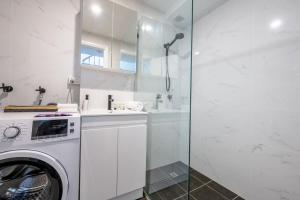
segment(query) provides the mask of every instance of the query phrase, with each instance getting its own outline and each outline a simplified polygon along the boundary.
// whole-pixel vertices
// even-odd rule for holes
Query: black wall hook
[[[13,91],[13,87],[12,86],[8,86],[3,83],[2,82],[2,87],[0,87],[1,90],[2,88],[3,92],[8,93]]]
[[[40,86],[39,87],[39,88],[34,91],[38,91],[40,93],[38,94],[42,94],[46,93],[46,89]]]

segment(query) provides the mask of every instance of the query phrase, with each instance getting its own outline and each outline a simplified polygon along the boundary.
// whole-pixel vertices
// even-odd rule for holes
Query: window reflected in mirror
[[[105,60],[108,58],[105,58],[105,49],[103,48],[98,48],[90,46],[84,45],[82,45],[81,50],[81,65],[85,65],[94,67],[99,68],[105,68]]]
[[[132,53],[128,53],[128,52],[121,51],[120,65],[120,69],[125,71],[135,73],[136,71],[136,54]]]

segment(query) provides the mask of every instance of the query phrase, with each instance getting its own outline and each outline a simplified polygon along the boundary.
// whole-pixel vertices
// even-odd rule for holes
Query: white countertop
[[[162,109],[160,110],[152,109],[148,111],[149,113],[154,114],[182,114],[189,113],[189,110],[185,110],[173,109]]]
[[[145,112],[141,112],[126,110],[115,110],[111,111],[103,109],[92,109],[94,110],[82,111],[81,114],[82,117],[95,116],[113,116],[117,115],[118,116],[123,115],[121,116],[132,115],[146,115],[149,113]]]
[[[84,117],[87,116],[117,116],[136,115],[146,115],[149,113],[145,112],[141,112],[126,110],[118,110],[110,111],[103,109],[92,109],[94,110],[83,111],[79,114],[80,113],[70,113],[74,116],[78,116],[80,115]],[[4,120],[13,119],[22,119],[35,118],[33,117],[39,114],[51,114],[48,112],[10,112],[4,113],[3,110],[0,110],[0,119],[6,119]]]
[[[38,119],[34,116],[36,116],[40,114],[54,114],[58,112],[3,112],[3,110],[0,110],[0,120],[9,120],[26,119],[31,119],[35,118]],[[74,117],[78,117],[81,115],[78,113],[68,113],[70,114]],[[38,118],[40,119],[44,118],[42,117]],[[62,113],[57,113],[60,114]]]

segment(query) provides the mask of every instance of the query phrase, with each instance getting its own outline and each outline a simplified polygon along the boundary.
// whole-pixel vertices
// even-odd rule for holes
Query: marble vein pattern
[[[35,90],[40,85],[46,88],[45,103],[54,102],[66,102],[68,94],[67,81],[69,76],[79,76],[75,72],[76,65],[74,61],[76,42],[76,28],[78,25],[77,16],[79,12],[80,4],[80,0],[1,0],[0,5],[0,66],[1,70],[0,77],[0,81],[14,86],[14,91],[5,98],[0,98],[0,104],[20,104],[31,105],[36,101],[37,93]]]
[[[300,18],[300,2],[292,0],[229,0],[225,3],[194,23],[194,50],[199,52],[193,59],[192,127],[191,152],[191,159],[192,167],[204,173],[229,189],[238,193],[246,199],[257,200],[265,199],[280,200],[300,200],[299,184],[300,164],[300,68],[300,27],[298,22]]]

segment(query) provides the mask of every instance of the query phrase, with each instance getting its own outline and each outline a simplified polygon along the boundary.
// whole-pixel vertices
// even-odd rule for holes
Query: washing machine
[[[0,200],[78,200],[79,192],[80,134],[80,114],[66,114],[48,113],[44,114],[30,113],[0,113]]]

